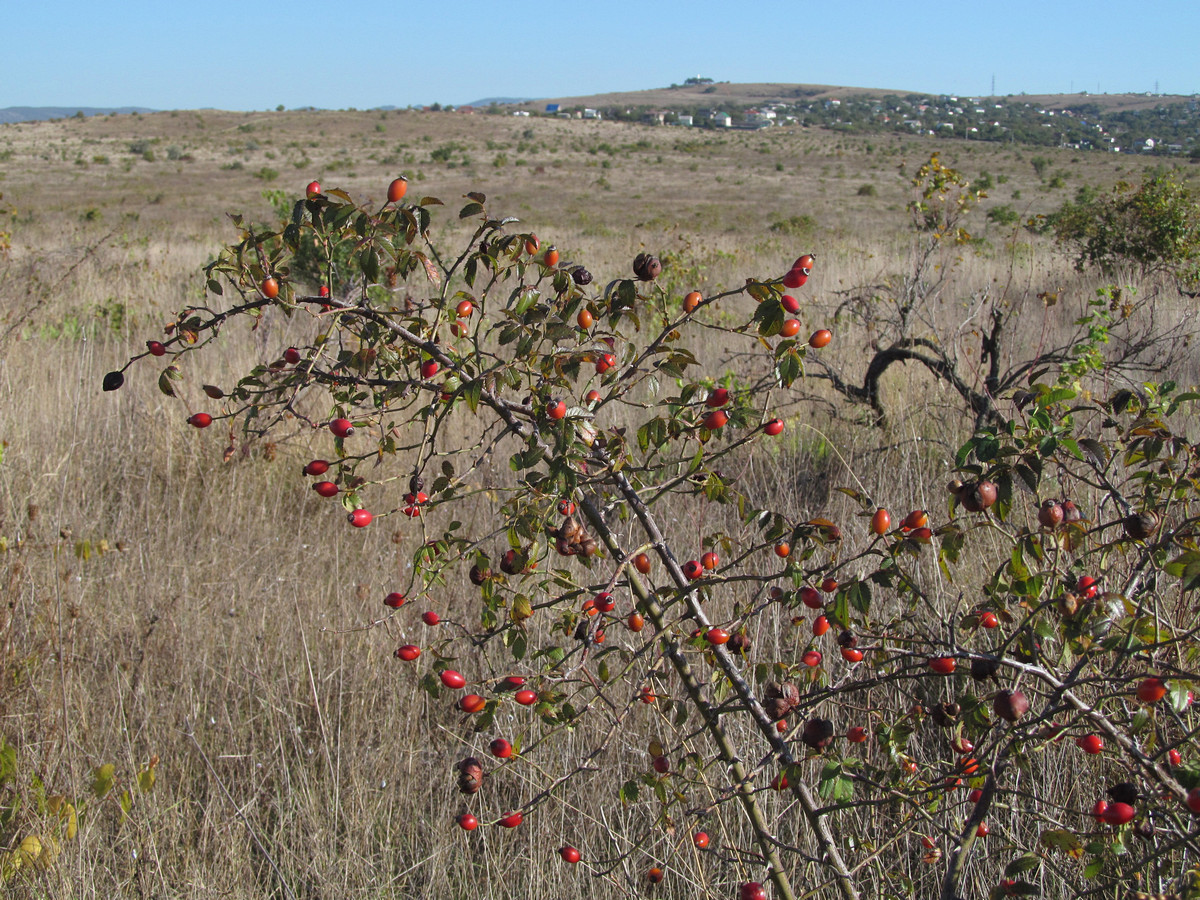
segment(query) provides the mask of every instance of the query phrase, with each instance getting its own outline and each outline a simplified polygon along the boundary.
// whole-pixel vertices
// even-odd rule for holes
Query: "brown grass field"
[[[895,137],[843,137],[801,128],[724,134],[599,122],[404,111],[235,113],[204,110],[0,126],[0,230],[12,234],[0,270],[0,733],[16,753],[0,803],[22,802],[0,831],[0,851],[52,821],[45,798],[63,796],[83,807],[78,830],[51,865],[14,876],[1,889],[14,897],[285,897],[268,856],[297,898],[571,898],[639,895],[645,866],[671,858],[659,897],[732,896],[737,866],[691,852],[684,822],[640,846],[603,841],[649,828],[654,812],[616,801],[618,785],[646,761],[640,747],[665,724],[640,712],[598,772],[585,774],[554,812],[513,833],[460,833],[451,766],[468,748],[482,756],[485,746],[445,705],[434,703],[390,655],[398,640],[431,640],[414,617],[377,622],[382,595],[402,581],[413,548],[389,528],[350,530],[297,477],[319,438],[295,427],[270,443],[242,443],[218,427],[199,433],[183,424],[200,394],[171,399],[156,390],[154,365],[135,366],[121,393],[101,394],[100,377],[142,349],[181,308],[203,300],[202,265],[236,235],[225,214],[271,221],[267,189],[298,197],[310,179],[378,200],[395,174],[411,177],[410,196],[434,195],[454,206],[471,189],[606,280],[626,276],[633,254],[648,248],[669,258],[668,285],[709,291],[779,274],[801,250],[818,252],[804,326],[833,325],[840,366],[860,369],[873,335],[830,322],[842,292],[904,270],[910,246],[910,176],[933,152],[974,179],[986,170],[997,183],[968,223],[978,242],[964,250],[932,326],[971,342],[973,296],[1002,289],[1028,309],[1008,339],[1013,354],[1066,329],[1100,282],[1077,272],[1048,239],[987,221],[985,211],[1006,203],[1026,217],[1053,210],[1082,185],[1140,180],[1143,160],[1122,156]],[[944,508],[948,461],[973,424],[952,395],[917,368],[895,368],[884,383],[890,424],[881,430],[818,384],[781,401],[798,424],[785,451],[740,461],[751,489],[775,492],[808,516],[849,514],[834,485],[860,486],[896,508]],[[301,321],[223,337],[220,367],[245,370],[302,336]],[[904,895],[882,870],[901,870],[932,894],[917,851],[897,847],[890,865],[862,875],[873,896]],[[573,834],[586,854],[613,862],[567,869],[553,851]],[[490,799],[490,812],[537,792],[544,774],[519,768],[519,792]],[[471,593],[454,584],[435,603],[463,621],[472,618]],[[117,788],[101,800],[90,796],[95,768],[112,763]],[[1050,190],[1028,160],[1045,155],[1066,186]],[[1046,782],[1066,797],[1084,786],[1060,767]],[[1175,378],[1196,383],[1195,352],[1176,358]],[[716,341],[701,349],[712,364],[736,366]],[[136,781],[154,756],[156,784],[144,792]],[[765,646],[789,641],[783,625],[756,638]],[[594,733],[563,739],[564,752],[590,746]],[[1054,310],[1033,302],[1040,291],[1060,293]],[[720,843],[747,846],[735,822]],[[473,528],[483,513],[468,506],[457,515]],[[1160,315],[1191,315],[1164,298]],[[786,820],[784,799],[766,801]],[[1004,812],[1015,830],[1021,810]]]

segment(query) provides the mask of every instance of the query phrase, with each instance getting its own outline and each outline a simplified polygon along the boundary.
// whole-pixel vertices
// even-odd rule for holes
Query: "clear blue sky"
[[[725,81],[818,83],[970,95],[989,93],[994,74],[997,94],[1152,91],[1180,94],[1200,92],[1200,1],[1148,0],[1141,2],[1054,0],[961,0],[957,5],[891,0],[709,2],[600,0],[596,2],[430,2],[306,0],[198,0],[194,2],[71,0],[42,3],[6,0],[0,23],[0,106],[142,106],[161,109],[214,107],[234,110],[308,106],[332,108],[464,103],[490,96],[554,97],[659,87],[699,74]]]

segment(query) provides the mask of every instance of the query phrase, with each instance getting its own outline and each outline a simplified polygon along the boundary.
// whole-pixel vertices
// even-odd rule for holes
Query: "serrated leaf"
[[[363,248],[360,254],[359,259],[360,266],[364,275],[370,283],[377,283],[379,279],[379,259],[374,247],[368,246]]]
[[[777,361],[777,380],[784,387],[790,387],[801,374],[801,359],[794,349],[791,349]]]
[[[844,591],[847,601],[853,609],[861,613],[864,618],[868,616],[872,597],[870,583],[866,581],[859,581],[848,584]]]
[[[844,774],[841,764],[835,761],[830,761],[825,764],[819,777],[818,792],[822,798],[836,802],[846,802],[853,799],[854,781]]]
[[[1073,439],[1064,437],[1061,441],[1062,446],[1072,455],[1077,459],[1084,460],[1084,455],[1079,444]]]
[[[991,435],[981,435],[975,440],[974,449],[974,454],[977,460],[981,462],[989,462],[995,459],[999,452],[1000,445],[998,439]]]
[[[1028,466],[1018,463],[1014,468],[1017,478],[1013,481],[1018,487],[1031,494],[1036,494],[1037,489],[1040,478],[1038,473]]]
[[[467,203],[460,211],[459,214],[459,219],[465,219],[478,214],[482,212],[484,208],[482,204],[477,202]]]
[[[637,801],[640,793],[640,787],[638,783],[631,779],[623,784],[619,791],[619,798],[623,805],[628,805]]]

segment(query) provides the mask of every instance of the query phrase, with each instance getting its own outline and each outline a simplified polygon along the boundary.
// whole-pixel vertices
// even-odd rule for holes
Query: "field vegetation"
[[[554,796],[518,829],[460,830],[456,761],[485,754],[491,737],[392,654],[408,643],[493,685],[514,665],[509,646],[453,644],[416,615],[427,608],[470,631],[481,620],[480,589],[456,568],[425,588],[413,570],[434,528],[393,515],[357,530],[300,475],[305,462],[330,457],[329,402],[300,401],[261,435],[228,418],[194,430],[184,420],[215,406],[203,391],[313,341],[309,313],[234,322],[174,380],[148,357],[128,369],[120,391],[101,393],[101,379],[214,300],[203,267],[242,236],[230,212],[258,230],[279,225],[312,179],[378,210],[393,177],[409,178],[407,201],[442,198],[430,235],[439,246],[461,246],[476,224],[456,214],[468,191],[485,191],[487,210],[558,249],[561,268],[586,263],[598,294],[643,252],[662,259],[655,295],[673,311],[689,290],[709,298],[689,335],[705,390],[724,383],[766,402],[788,425],[779,441],[735,447],[719,465],[741,493],[796,520],[841,522],[844,558],[874,563],[868,505],[949,521],[955,465],[991,462],[989,440],[959,452],[980,427],[1007,441],[1034,375],[1072,390],[1100,416],[1156,400],[1145,381],[1197,385],[1196,310],[1189,273],[1119,250],[1091,259],[1084,211],[1158,176],[1185,191],[1193,175],[1144,159],[1067,150],[791,129],[725,133],[588,121],[405,111],[231,113],[203,110],[0,126],[0,879],[11,896],[298,897],[732,897],[742,881],[765,881],[761,852],[700,729],[670,707],[612,693],[622,709],[574,728],[533,725],[524,710],[498,706],[494,727],[525,737],[521,756],[481,792],[480,820],[497,818],[555,784]],[[1032,859],[1042,897],[1165,887],[1198,862],[1193,825],[1159,822],[1171,842],[1091,849],[1038,842],[1045,831],[1098,831],[1084,814],[1112,781],[1112,771],[1077,753],[1073,739],[1018,747],[1018,786],[991,810],[989,846],[963,863],[961,895],[987,897],[1014,859]],[[937,897],[950,848],[969,811],[963,798],[879,835],[879,808],[849,805],[836,835],[862,897]],[[466,474],[451,517],[498,557],[497,509],[522,494],[507,443],[457,419],[436,437],[444,460]],[[769,788],[779,768],[753,749],[744,761],[800,897],[838,892],[793,796]],[[800,336],[828,327],[833,342],[803,358],[806,377],[781,387],[760,346],[777,344],[776,297],[757,304],[745,282],[777,280],[804,251],[817,257],[802,293]],[[930,556],[911,563],[931,586],[920,626],[931,633],[973,612],[996,572],[959,563],[952,582]],[[656,513],[695,546],[734,556],[745,527],[733,509],[666,492]],[[951,695],[909,676],[846,696],[839,723],[868,726],[877,752],[884,709],[915,705],[917,723]],[[408,455],[356,461],[383,509],[401,508],[424,423],[404,420],[393,437]],[[745,616],[762,660],[788,658],[808,645],[811,614]],[[333,280],[292,265],[297,297],[331,281],[335,300],[353,295],[363,264],[345,254]],[[651,769],[651,742],[663,741],[678,770],[696,753],[686,801],[675,802]],[[643,382],[605,425],[634,434],[663,386]],[[1163,579],[1173,624],[1194,643],[1193,593]],[[892,761],[919,761],[932,783],[945,741],[923,733]],[[1162,724],[1189,763],[1200,763],[1192,711]],[[429,287],[420,271],[389,294],[398,308],[421,308]],[[818,689],[850,681],[831,641]],[[735,620],[744,597],[713,590],[713,609]],[[1183,413],[1168,424],[1184,444],[1200,437]],[[391,591],[410,592],[408,607],[389,612],[382,600]],[[530,647],[555,633],[541,618],[530,624]],[[561,790],[555,779],[584,756],[590,761]],[[1133,554],[1117,548],[1111,568],[1127,576]],[[627,528],[616,503],[603,512],[616,533]],[[583,852],[578,867],[558,859],[564,843]],[[1007,555],[1008,532],[978,538]],[[642,647],[614,624],[609,643]],[[734,329],[755,317],[764,342]],[[930,863],[923,833],[948,853]],[[692,843],[698,828],[710,831],[712,851]],[[1171,664],[1184,673],[1196,662],[1182,652]],[[660,690],[683,694],[662,668]],[[753,724],[729,726],[749,745]],[[1154,864],[1135,873],[1123,854]]]

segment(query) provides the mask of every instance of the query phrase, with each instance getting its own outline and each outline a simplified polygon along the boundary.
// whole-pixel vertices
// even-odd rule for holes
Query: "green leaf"
[[[854,781],[845,775],[841,764],[836,761],[829,761],[824,766],[819,778],[818,793],[822,798],[836,802],[846,802],[853,799],[854,787]]]
[[[766,337],[772,336],[779,333],[785,319],[785,312],[779,301],[775,299],[771,299],[759,304],[755,311],[753,321],[757,322],[759,334]]]
[[[847,590],[843,587],[836,595],[830,612],[835,623],[844,628],[849,627],[850,623],[848,595]]]
[[[1189,695],[1193,686],[1191,682],[1175,679],[1171,679],[1168,683],[1168,694],[1171,704],[1176,711],[1183,714],[1193,702]]]
[[[637,802],[640,791],[640,786],[636,781],[631,779],[625,782],[619,790],[619,798],[623,805],[627,805]]]
[[[1008,568],[1011,577],[1015,580],[1027,580],[1030,576],[1030,572],[1023,560],[1022,548],[1020,543],[1016,543],[1013,547],[1010,556]]]
[[[158,379],[158,387],[163,394],[170,397],[176,397],[172,382],[182,380],[182,374],[177,366],[172,365],[163,370]]]
[[[997,457],[1000,447],[998,439],[992,435],[980,435],[975,442],[974,453],[977,460],[981,462],[989,462]]]
[[[1200,552],[1189,550],[1179,555],[1164,566],[1164,571],[1168,574],[1180,578],[1183,582],[1182,589],[1186,591],[1200,587]]]
[[[482,382],[477,380],[468,384],[464,391],[464,395],[469,409],[473,413],[477,411],[480,401],[482,393]]]
[[[478,214],[482,212],[485,209],[481,203],[473,202],[465,205],[459,212],[459,219],[465,219]]]
[[[1005,869],[1004,874],[1006,878],[1014,878],[1018,875],[1037,869],[1041,865],[1042,859],[1031,852],[1019,857],[1008,864]]]
[[[370,282],[375,283],[379,281],[379,260],[374,248],[370,246],[364,248],[360,254],[359,261],[363,273]]]
[[[515,303],[513,309],[517,315],[522,315],[528,311],[536,302],[540,296],[540,292],[533,288],[526,287],[518,289]]]
[[[785,387],[790,387],[800,375],[802,369],[800,357],[793,348],[781,356],[777,362],[777,375],[779,383]]]
[[[518,632],[511,642],[510,650],[515,661],[519,661],[523,660],[527,652],[527,636],[522,632]]]
[[[1079,445],[1075,440],[1068,438],[1063,438],[1061,441],[1063,447],[1076,458],[1080,460],[1084,460],[1084,455]]]
[[[853,608],[865,617],[869,614],[871,599],[871,590],[870,583],[866,581],[856,581],[847,585],[845,591],[846,599]]]
[[[612,306],[614,312],[624,309],[630,309],[635,305],[637,298],[637,290],[635,284],[632,280],[621,280],[617,285],[616,291],[613,299]]]
[[[1041,465],[1039,459],[1035,468],[1021,463],[1017,463],[1014,468],[1017,476],[1015,483],[1029,493],[1036,494],[1040,476]]]
[[[955,466],[960,468],[965,465],[967,460],[970,456],[974,448],[976,438],[971,438],[958,449],[955,456]]]

